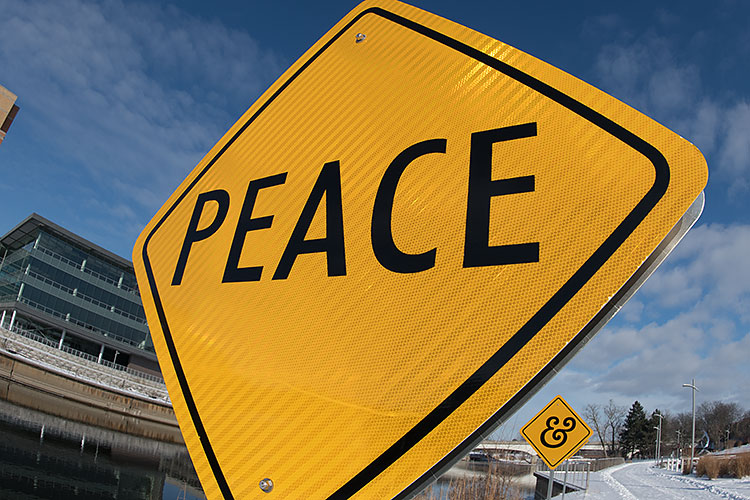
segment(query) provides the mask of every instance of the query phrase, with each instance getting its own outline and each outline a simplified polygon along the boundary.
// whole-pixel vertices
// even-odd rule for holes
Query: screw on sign
[[[684,139],[612,97],[508,45],[411,6],[391,0],[373,0],[356,7],[289,68],[238,121],[181,184],[140,235],[132,254],[151,334],[184,438],[209,499],[303,498],[307,500],[409,498],[459,460],[514,411],[586,343],[662,261],[700,214],[708,170],[700,153]],[[561,414],[537,422],[533,437],[553,455],[580,441],[584,425]]]
[[[574,454],[588,439],[592,433],[591,429],[565,401],[561,396],[557,396],[521,429],[521,433],[530,445],[535,449],[542,460],[553,470],[566,459]]]

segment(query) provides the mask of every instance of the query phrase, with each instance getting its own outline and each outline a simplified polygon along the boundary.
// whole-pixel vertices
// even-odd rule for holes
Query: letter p
[[[198,196],[181,249],[172,281],[172,286],[180,285],[181,283],[188,258],[193,243],[206,239],[215,233],[225,220],[229,208],[230,198],[227,191],[219,189],[213,191],[202,193]],[[198,230],[198,226],[205,206],[208,201],[214,201],[218,203],[218,208],[217,213],[213,221],[206,228]]]

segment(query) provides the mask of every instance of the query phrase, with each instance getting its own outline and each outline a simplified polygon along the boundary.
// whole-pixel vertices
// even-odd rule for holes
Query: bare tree
[[[617,436],[619,436],[620,432],[626,412],[626,408],[616,405],[611,398],[607,406],[603,407],[605,436],[609,431],[611,436],[610,447],[610,453],[613,457],[617,451]]]
[[[584,412],[584,417],[594,430],[598,437],[605,457],[608,457],[608,455],[605,443],[605,436],[603,435],[606,431],[604,425],[604,421],[601,414],[599,405],[593,404],[586,405]]]
[[[726,431],[731,428],[734,423],[741,419],[742,413],[741,407],[735,403],[725,403],[720,401],[704,402],[697,408],[696,412],[697,428],[707,432],[711,440],[711,446],[715,449],[719,449],[726,446]]]
[[[661,441],[660,448],[662,456],[668,456],[674,453],[678,449],[677,426],[677,422],[674,415],[670,411],[664,410],[659,410],[662,416],[662,422]]]

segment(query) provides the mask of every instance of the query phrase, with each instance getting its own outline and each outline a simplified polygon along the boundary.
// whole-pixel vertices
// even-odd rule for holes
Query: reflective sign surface
[[[692,144],[606,94],[505,44],[397,1],[364,3],[348,15],[293,65],[243,116],[198,165],[144,230],[134,249],[134,261],[155,346],[188,447],[209,498],[406,498],[458,459],[532,393],[552,371],[581,346],[617,294],[681,218],[706,183],[706,163]]]
[[[588,440],[593,432],[589,427],[561,396],[557,396],[523,427],[520,432],[527,441],[537,452],[540,458],[553,470],[565,460],[574,454]]]

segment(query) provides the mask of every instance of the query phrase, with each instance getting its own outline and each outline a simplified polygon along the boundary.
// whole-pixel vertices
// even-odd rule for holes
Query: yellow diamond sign
[[[295,498],[407,498],[457,461],[526,399],[607,320],[697,216],[682,219],[707,182],[704,158],[690,143],[608,95],[508,45],[400,2],[378,1],[361,4],[334,27],[261,96],[194,169],[147,226],[136,243],[134,259],[151,332],[178,419],[202,483],[210,499]]]
[[[540,458],[553,470],[565,460],[574,454],[588,439],[592,435],[592,430],[564,400],[561,396],[557,396],[522,428],[520,432],[526,440],[537,452]]]

